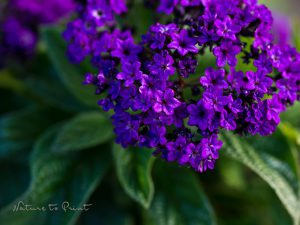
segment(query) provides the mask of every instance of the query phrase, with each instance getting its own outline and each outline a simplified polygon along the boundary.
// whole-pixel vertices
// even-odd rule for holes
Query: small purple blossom
[[[223,41],[221,45],[222,46],[216,47],[213,49],[213,53],[217,58],[217,65],[220,67],[224,67],[228,61],[228,63],[229,66],[234,66],[237,64],[237,60],[236,57],[241,51],[241,47],[232,43],[231,41]]]
[[[227,38],[233,41],[237,40],[236,39],[236,34],[240,32],[241,31],[241,27],[237,24],[236,25],[228,15],[223,21],[221,20],[217,20],[215,23],[216,28],[217,30],[217,34],[222,37]]]
[[[225,69],[215,70],[212,68],[208,68],[205,72],[205,76],[201,77],[200,79],[200,83],[205,87],[214,87],[222,89],[224,89],[228,88],[228,84],[225,80]]]
[[[222,90],[217,88],[215,89],[209,88],[203,95],[203,100],[207,107],[216,111],[217,112],[221,112],[223,111],[225,106],[229,104],[231,102],[231,98],[227,96],[224,95]]]
[[[120,80],[124,80],[124,86],[127,87],[128,87],[134,84],[134,82],[139,80],[141,79],[143,74],[140,70],[141,65],[140,62],[133,62],[135,63],[125,62],[127,63],[123,64],[122,71],[115,77]]]
[[[158,91],[156,95],[156,102],[153,107],[154,111],[158,113],[163,112],[167,114],[167,115],[171,115],[174,113],[174,109],[175,109],[180,106],[181,103],[180,102],[178,99],[174,98],[174,91],[170,89],[165,90],[167,91]]]
[[[96,2],[90,1],[94,3],[89,5],[88,5],[86,13],[86,20],[92,23],[96,24],[96,26],[102,26],[109,22],[110,22],[114,19],[112,10],[110,6],[104,1],[94,1]]]
[[[210,121],[214,114],[214,111],[210,109],[209,110],[203,101],[199,101],[196,105],[190,105],[188,106],[189,118],[188,124],[192,126],[196,126],[200,129],[202,130],[206,130]]]
[[[179,34],[175,33],[172,36],[172,42],[167,46],[172,49],[176,49],[179,53],[179,54],[183,56],[189,53],[189,52],[194,53],[198,53],[198,49],[196,46],[196,39],[189,36],[188,31],[184,29],[182,30],[181,30]]]
[[[175,142],[170,142],[166,144],[166,152],[165,150],[164,156],[167,161],[174,161],[179,159],[181,152],[186,146],[187,145],[187,141],[185,137],[179,136]]]
[[[280,118],[279,116],[281,112],[285,110],[285,108],[284,106],[278,97],[279,96],[274,96],[272,99],[268,100],[267,101],[268,109],[267,114],[267,118],[268,120],[272,120],[277,124],[279,124],[280,120]]]
[[[254,89],[260,92],[265,93],[267,92],[268,88],[270,88],[273,82],[273,81],[271,78],[267,77],[265,73],[262,71],[255,72],[249,71],[246,74],[247,79],[248,79],[247,83],[245,87],[248,90],[254,90]]]
[[[150,67],[151,71],[152,74],[161,76],[164,79],[168,79],[168,77],[174,74],[175,70],[174,66],[173,68],[174,61],[172,57],[166,52],[162,52],[161,54],[155,54],[153,58],[154,64]]]
[[[175,6],[178,4],[179,0],[161,0],[160,3],[159,7],[158,8],[158,12],[162,12],[167,14],[171,14],[173,11]]]
[[[137,59],[137,55],[141,52],[141,47],[137,45],[135,45],[131,39],[123,40],[118,39],[116,43],[116,49],[113,51],[111,53],[112,56],[119,58],[122,60],[128,61],[135,60]]]

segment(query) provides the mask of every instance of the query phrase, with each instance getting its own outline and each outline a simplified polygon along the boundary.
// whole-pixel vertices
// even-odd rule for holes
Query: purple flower
[[[296,80],[291,79],[287,79],[283,78],[284,79],[281,79],[276,82],[276,86],[279,90],[278,96],[282,99],[290,101],[292,104],[297,98],[297,84]]]
[[[98,26],[100,27],[104,25],[109,22],[113,21],[113,19],[114,19],[112,10],[108,4],[104,1],[99,1],[95,2],[92,2],[95,4],[89,4],[86,10],[86,18],[90,23],[94,23]]]
[[[150,27],[150,31],[154,33],[159,33],[165,35],[169,35],[173,34],[173,33],[178,31],[179,28],[178,28],[176,24],[172,23],[168,24],[162,24],[158,23]]]
[[[186,103],[181,103],[181,105],[175,109],[173,116],[172,114],[173,119],[173,123],[175,126],[175,127],[179,128],[183,127],[184,123],[184,119],[188,117],[188,114],[187,107]]]
[[[149,130],[145,139],[143,140],[147,147],[148,145],[150,148],[155,147],[159,144],[164,145],[167,143],[167,140],[165,136],[166,134],[166,128],[163,126],[156,125],[152,125]]]
[[[151,67],[150,65],[151,73],[158,76],[159,76],[164,79],[168,79],[168,77],[174,74],[175,70],[175,69],[173,66],[174,61],[172,57],[166,52],[162,52],[161,54],[155,54],[153,58],[154,62],[154,63]]]
[[[167,115],[171,115],[174,113],[174,109],[175,109],[180,106],[181,103],[180,102],[178,99],[174,98],[174,91],[170,89],[165,90],[167,91],[158,91],[156,97],[156,102],[153,107],[154,111],[158,113],[163,112],[167,114]]]
[[[243,111],[244,109],[243,104],[243,100],[239,98],[233,101],[234,102],[229,103],[229,107],[232,112],[235,113],[239,113]]]
[[[285,108],[284,106],[278,97],[279,96],[275,96],[271,99],[267,100],[268,109],[267,114],[267,118],[268,120],[272,120],[277,124],[279,124],[280,120],[280,118],[279,116],[281,112],[285,110]]]
[[[143,75],[141,81],[142,83],[139,89],[139,92],[144,95],[148,95],[154,97],[155,93],[156,95],[157,90],[162,90],[166,88],[166,83],[164,80],[160,80],[159,77],[155,77],[146,75]]]
[[[199,148],[198,150],[197,147],[201,145],[196,146],[192,143],[191,143],[182,148],[180,157],[178,161],[180,165],[184,165],[189,163],[193,164],[193,158],[198,154],[195,154],[199,152]]]
[[[67,28],[64,32],[63,35],[65,39],[69,42],[68,50],[67,50],[69,58],[73,63],[80,63],[85,57],[91,53],[91,49],[89,36],[90,32],[92,33],[95,30],[91,31],[86,28],[83,20],[79,19],[76,20],[68,24]]]
[[[235,119],[236,119],[235,115],[232,113],[228,113],[225,109],[221,115],[221,121],[220,125],[227,130],[235,130],[237,126],[236,123]]]
[[[152,42],[150,46],[153,49],[161,49],[163,48],[165,44],[166,36],[164,34],[160,33],[156,33],[152,38],[151,40]]]
[[[217,29],[217,34],[222,37],[230,39],[234,41],[236,40],[236,34],[240,32],[241,31],[241,27],[233,22],[229,16],[227,16],[224,21],[220,20],[216,20],[215,25]]]
[[[89,73],[87,75],[86,73],[85,79],[83,83],[85,85],[94,85],[98,87],[99,93],[101,93],[104,89],[107,83],[107,81],[103,73],[100,73],[96,76],[92,75],[94,74]]]
[[[162,12],[167,14],[171,14],[173,12],[174,8],[178,3],[179,0],[160,0],[160,4],[158,8],[158,12]]]
[[[180,75],[181,76],[185,78],[189,77],[190,74],[194,74],[196,72],[196,68],[198,64],[198,61],[192,56],[187,56],[189,57],[184,57],[183,59],[179,61],[178,66],[178,72]]]
[[[211,118],[213,117],[214,113],[211,109],[207,109],[207,108],[203,101],[200,100],[196,105],[193,104],[188,106],[189,118],[188,124],[192,126],[196,126],[200,129],[203,130],[207,129],[209,123]]]
[[[118,98],[121,90],[121,85],[120,83],[115,81],[111,81],[109,84],[110,88],[109,88],[108,92],[112,99],[114,100]]]
[[[188,31],[184,29],[182,29],[179,34],[175,33],[172,36],[172,41],[168,46],[169,48],[177,50],[182,57],[190,52],[193,53],[198,53],[198,49],[196,46],[196,39],[189,36]]]
[[[213,109],[218,112],[222,112],[223,111],[225,106],[229,104],[231,102],[231,98],[227,97],[229,96],[224,96],[221,89],[209,89],[208,91],[204,92],[203,96],[203,100],[205,104],[209,109]]]
[[[201,141],[201,153],[199,157],[198,158],[197,163],[193,165],[193,166],[195,170],[200,172],[204,172],[208,169],[214,169],[215,161],[218,157],[218,151],[222,146],[222,142],[217,140],[217,135],[213,135],[209,138],[203,138]]]
[[[255,32],[255,39],[253,45],[253,46],[257,48],[266,48],[273,40],[273,35],[269,32],[269,28],[267,26],[261,25]]]
[[[41,23],[45,24],[46,23],[52,23],[60,19],[68,14],[73,10],[75,9],[75,5],[74,1],[70,0],[61,1],[59,0],[50,0],[43,2],[43,4],[38,0],[15,0],[10,3],[14,6],[10,6],[14,9],[9,8],[12,10],[13,15],[17,15],[16,11],[24,16],[25,16],[26,20],[30,20],[34,24]]]
[[[228,85],[224,78],[225,78],[225,69],[215,70],[212,68],[208,68],[205,72],[205,76],[204,76],[200,78],[200,82],[203,86],[208,88],[209,87],[224,89],[228,89]]]
[[[102,99],[98,101],[98,105],[102,107],[104,111],[107,111],[105,112],[109,111],[109,110],[114,108],[114,105],[112,100],[108,98],[104,98],[106,99]]]
[[[127,88],[129,89],[122,89],[120,93],[120,95],[122,98],[120,101],[121,108],[122,107],[125,111],[125,109],[129,109],[130,107],[135,111],[136,111],[134,102],[135,103],[137,95],[137,91],[135,86],[131,86]]]
[[[125,148],[130,145],[135,144],[138,139],[139,135],[138,132],[139,126],[139,122],[138,118],[127,113],[128,112],[119,111],[112,117],[115,128],[114,130],[117,136],[116,141],[116,142],[121,144]]]
[[[99,69],[98,76],[88,74],[83,82],[94,86],[100,99],[98,103],[105,110],[113,109],[113,123],[115,127],[116,141],[126,147],[130,145],[155,148],[154,155],[190,167],[199,172],[214,168],[222,143],[218,138],[218,134],[229,130],[242,135],[268,135],[274,132],[280,120],[280,114],[288,106],[300,99],[300,54],[288,44],[273,44],[271,32],[272,24],[272,15],[264,5],[258,5],[257,0],[243,0],[239,1],[229,0],[161,0],[159,4],[150,1],[153,6],[157,5],[160,12],[171,15],[173,23],[152,25],[139,43],[136,43],[127,23],[118,23],[115,15],[127,12],[125,0],[109,0],[101,2],[89,0],[85,4],[81,3],[78,12],[79,17],[70,23],[64,35],[69,45],[68,51],[78,63],[90,54],[92,65]],[[212,52],[218,69],[208,68],[209,62],[203,60],[208,52]],[[100,4],[102,8],[101,14],[87,13],[98,9]],[[237,71],[241,64],[247,64],[242,71]],[[242,58],[238,65],[237,57],[239,53]],[[252,42],[244,43],[246,38]],[[246,69],[256,67],[255,71]],[[0,46],[0,52],[4,48]]]
[[[127,12],[126,1],[127,0],[109,0],[110,2],[110,6],[111,6],[113,11],[117,14],[121,14]]]
[[[187,143],[187,141],[185,137],[179,136],[175,142],[170,142],[166,144],[166,150],[164,154],[164,158],[168,161],[173,161],[178,160],[178,159],[180,156],[182,150],[186,147]]]
[[[265,93],[267,92],[268,88],[270,88],[273,82],[273,81],[271,78],[267,77],[263,71],[254,72],[250,71],[249,71],[245,73],[248,80],[245,87],[248,90],[255,90]]]
[[[141,79],[143,74],[141,70],[140,72],[141,63],[139,62],[130,63],[132,62],[125,62],[122,67],[122,71],[117,75],[117,79],[122,80],[124,80],[124,86],[127,87],[131,86],[136,81]]]
[[[267,56],[268,55],[262,54],[261,54],[257,60],[254,60],[254,65],[260,70],[262,70],[266,72],[267,73],[271,73],[273,69],[272,67],[272,63],[271,62]]]
[[[291,22],[288,16],[281,15],[280,13],[276,12],[273,17],[274,17],[274,23],[272,28],[272,32],[274,36],[275,40],[275,42],[280,44],[281,45],[285,45],[290,43],[292,39],[292,29]]]
[[[184,6],[198,6],[202,4],[202,1],[200,0],[181,0],[181,4]]]
[[[23,61],[31,58],[34,54],[39,38],[39,33],[40,27],[47,24],[56,23],[75,9],[75,5],[73,0],[67,0],[62,2],[58,0],[49,0],[42,3],[38,0],[14,0],[12,1],[2,1],[0,4],[0,28],[1,32],[0,37],[0,51],[1,57],[0,62],[4,67],[9,60],[18,60]]]
[[[240,93],[242,88],[246,85],[244,73],[242,71],[238,71],[238,72],[233,69],[232,68],[230,74],[229,72],[228,78],[227,78],[230,85],[239,93]]]
[[[122,60],[129,61],[138,59],[137,58],[137,56],[141,51],[142,50],[140,46],[134,44],[131,39],[125,40],[125,41],[118,39],[116,43],[116,49],[113,51],[111,53],[112,56],[119,58]]]
[[[219,157],[218,150],[221,149],[222,145],[222,141],[218,140],[218,136],[215,134],[207,138],[203,138],[201,141],[202,148],[201,157],[204,159],[211,157],[211,158],[216,159]]]
[[[202,31],[201,29],[200,36],[199,34],[198,39],[199,45],[203,45],[207,43],[210,43],[218,41],[220,38],[215,32],[207,30],[208,29],[203,29]]]
[[[217,57],[217,63],[218,67],[224,67],[228,61],[228,66],[235,66],[237,63],[236,55],[240,53],[241,51],[241,47],[237,45],[234,44],[230,41],[225,40],[222,43],[219,47],[215,47],[213,50],[213,54]]]
[[[5,45],[9,48],[10,51],[15,52],[22,51],[27,55],[32,55],[34,50],[37,43],[37,33],[30,28],[31,27],[24,26],[20,20],[16,18],[12,17],[10,17],[6,19],[6,20],[3,24],[1,30],[1,32],[3,28],[3,33]]]
[[[139,110],[141,110],[143,112],[147,112],[153,104],[153,100],[154,101],[151,95],[144,94],[146,95],[140,94],[142,95],[138,95],[136,99],[135,97],[134,105],[134,109]]]

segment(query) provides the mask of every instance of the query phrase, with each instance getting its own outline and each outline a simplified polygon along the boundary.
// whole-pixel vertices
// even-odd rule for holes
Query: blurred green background
[[[237,138],[225,137],[226,143],[215,170],[201,174],[197,174],[190,170],[166,163],[158,159],[154,160],[149,150],[141,149],[130,149],[133,151],[124,151],[112,143],[112,128],[107,115],[97,107],[93,90],[81,86],[83,72],[93,70],[87,65],[76,66],[69,64],[65,56],[65,45],[60,36],[61,28],[42,28],[42,40],[39,46],[39,52],[31,62],[11,64],[11,68],[0,71],[0,225],[129,225],[208,225],[212,224],[227,225],[297,225],[300,220],[300,160],[299,155],[300,105],[296,105],[283,115],[283,123],[274,135],[264,138],[247,138],[242,141]],[[266,1],[261,2],[290,18],[293,26],[293,36],[299,51],[300,35],[300,1],[294,0],[282,1],[278,0]],[[75,207],[79,207],[86,203],[93,204],[87,212],[74,211],[42,212],[37,211],[15,212],[12,209],[20,200],[35,206],[41,206],[68,201]]]

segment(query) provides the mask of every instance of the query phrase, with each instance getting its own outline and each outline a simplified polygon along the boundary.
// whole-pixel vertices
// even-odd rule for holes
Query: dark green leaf
[[[108,202],[108,200],[99,199],[95,199],[98,204],[93,206],[88,212],[82,214],[77,224],[80,225],[133,225],[135,224],[130,216],[126,213],[126,208],[125,210],[120,209],[120,205],[117,204],[113,202],[111,198]]]
[[[155,196],[152,204],[148,212],[146,212],[146,220],[149,225],[215,225],[216,221],[214,213],[211,206],[202,189],[194,172],[188,169],[175,167],[162,161],[162,163],[157,163],[158,166],[156,171],[155,183],[156,187]]]
[[[281,117],[283,121],[288,122],[294,126],[292,127],[294,127],[300,130],[300,103],[298,102],[296,102],[295,105],[289,108],[288,108],[286,112],[282,113]]]
[[[126,17],[118,18],[117,19],[121,26],[132,26],[132,21],[136,21],[134,23],[134,35],[138,41],[142,39],[142,35],[146,34],[149,28],[155,21],[154,17],[153,10],[152,10],[145,6],[144,2],[140,0],[135,0],[135,4],[133,4],[131,9],[126,15]]]
[[[106,142],[112,138],[113,134],[113,129],[110,120],[98,112],[89,112],[80,114],[66,123],[57,136],[52,147],[53,150],[59,152],[75,151],[77,150],[86,149]]]
[[[30,73],[25,75],[27,76],[23,78],[24,82],[36,98],[52,106],[57,107],[66,111],[73,111],[77,112],[82,110],[87,107],[76,99],[66,88],[61,81],[57,72],[51,62],[48,56],[44,54],[40,54],[36,56],[36,57],[30,69]]]
[[[119,145],[115,144],[113,149],[116,169],[119,181],[127,194],[133,199],[142,205],[143,207],[148,208],[152,200],[154,191],[153,182],[152,183],[151,172],[153,163],[153,159],[150,149],[132,147],[125,150]]]
[[[29,150],[36,139],[40,134],[46,128],[53,123],[63,118],[65,116],[54,109],[50,108],[44,108],[30,107],[32,108],[25,109],[5,115],[0,118],[0,157],[17,152],[23,150]],[[47,117],[47,119],[44,118]]]
[[[97,107],[97,97],[94,92],[93,88],[85,87],[82,83],[84,79],[85,72],[93,72],[89,70],[91,69],[86,69],[81,66],[72,65],[69,61],[66,55],[66,46],[62,37],[60,33],[57,29],[53,28],[46,28],[42,30],[42,37],[46,45],[47,51],[52,62],[57,72],[67,89],[80,101],[88,106]]]
[[[299,202],[298,198],[297,193],[295,193],[294,185],[298,183],[295,179],[291,184],[285,175],[287,174],[292,174],[289,167],[282,162],[278,160],[274,161],[273,157],[269,157],[267,153],[261,154],[264,149],[257,149],[253,148],[251,144],[245,141],[241,141],[240,138],[228,133],[222,135],[224,144],[223,151],[229,156],[243,163],[259,175],[263,179],[272,187],[287,210],[295,222],[299,220]],[[282,149],[282,151],[286,151],[288,146],[285,146],[285,149]],[[285,174],[280,173],[285,170]],[[295,176],[293,175],[290,179],[291,179]],[[255,150],[260,150],[260,154],[258,151]]]
[[[17,79],[7,71],[0,70],[0,88],[8,89],[13,91],[17,93],[22,93],[26,92],[26,88],[22,82]]]
[[[63,212],[61,206],[63,202],[68,201],[71,207],[76,208],[82,207],[88,200],[102,178],[109,164],[109,155],[110,145],[104,145],[100,155],[97,149],[86,151],[84,155],[72,154],[57,154],[49,149],[60,127],[60,125],[50,130],[40,138],[35,146],[31,161],[32,181],[27,191],[17,200],[5,208],[0,213],[0,224],[21,225],[27,225],[33,223],[37,225],[70,225],[75,224],[80,214],[80,211],[71,211]],[[35,207],[40,207],[44,206],[48,209],[48,204],[58,204],[59,209],[58,212],[51,212],[48,210],[44,212],[36,211],[24,212],[13,212],[12,207],[22,200],[25,204],[29,204]]]
[[[0,191],[1,195],[0,196],[0,208],[4,207],[15,199],[15,198],[23,193],[29,185],[30,175],[28,166],[11,160],[0,161],[1,166],[0,181],[1,179]]]

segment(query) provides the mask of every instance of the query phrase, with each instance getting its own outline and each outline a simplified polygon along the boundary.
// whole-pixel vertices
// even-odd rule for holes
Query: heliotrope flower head
[[[124,1],[87,1],[87,5],[81,5],[78,18],[69,24],[64,35],[69,44],[68,52],[72,61],[78,63],[88,56],[92,58],[93,65],[99,69],[99,73],[94,75],[88,74],[84,83],[96,86],[96,94],[102,94],[98,104],[105,110],[114,110],[112,117],[116,135],[116,141],[125,148],[131,145],[151,148],[155,148],[155,154],[168,161],[175,161],[179,164],[191,167],[197,171],[203,172],[214,167],[223,143],[219,140],[219,133],[232,131],[241,135],[268,135],[274,132],[280,121],[280,113],[300,98],[300,54],[286,43],[274,44],[271,31],[273,21],[272,14],[266,6],[258,4],[256,0],[163,0],[149,5],[157,6],[157,11],[167,24],[157,20],[140,39],[139,43],[135,41],[134,34],[131,30],[118,24],[116,18],[130,10],[130,6]],[[215,63],[208,65],[210,57],[215,57]],[[238,68],[251,68],[241,70]]]

